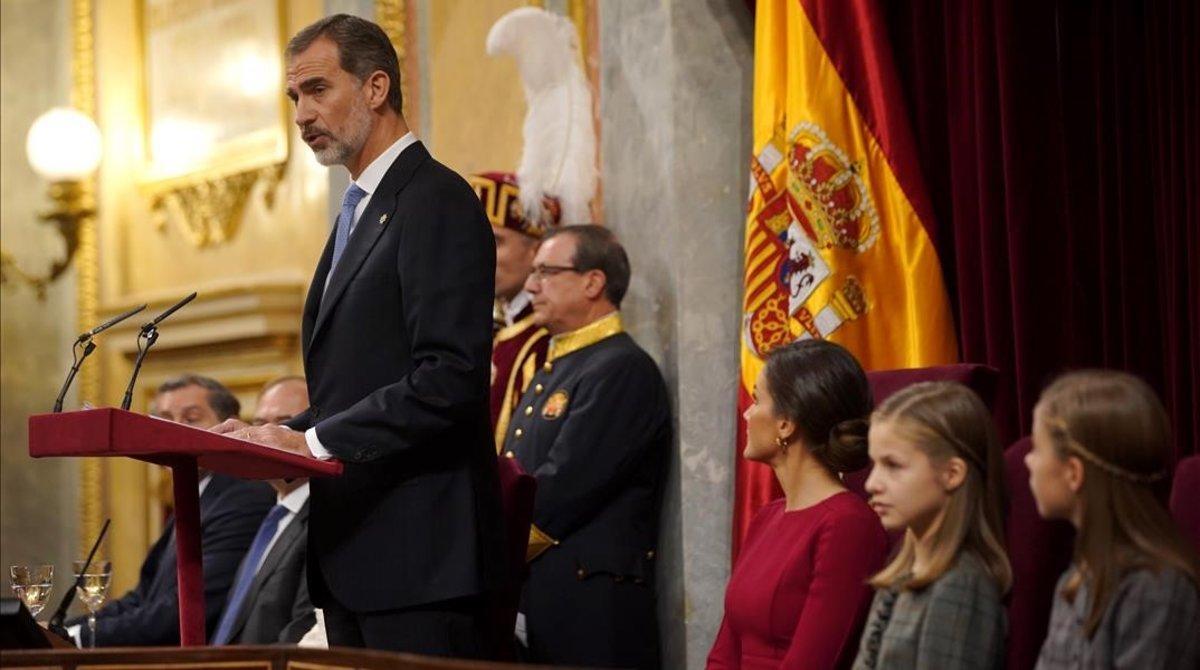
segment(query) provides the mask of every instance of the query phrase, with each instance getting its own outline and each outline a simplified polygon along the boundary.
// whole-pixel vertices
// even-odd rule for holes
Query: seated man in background
[[[228,476],[201,470],[199,474],[202,561],[203,565],[206,631],[213,631],[237,569],[272,501],[271,489],[261,482],[242,481]],[[96,646],[179,645],[175,528],[172,516],[142,564],[138,583],[132,590],[102,607],[97,614]],[[187,374],[162,383],[152,404],[152,414],[166,420],[206,429],[239,414],[240,403],[225,386],[208,377]],[[85,619],[79,618],[67,623],[72,635],[82,642],[80,627]]]
[[[276,493],[276,504],[262,521],[251,547],[240,565],[218,626],[210,641],[211,645],[244,644],[296,643],[316,622],[309,597],[305,572],[309,507],[309,483],[307,477],[290,480],[269,480]],[[277,379],[265,385],[258,398],[253,421],[255,425],[280,424],[305,410],[309,404],[307,386],[303,377],[291,376]]]

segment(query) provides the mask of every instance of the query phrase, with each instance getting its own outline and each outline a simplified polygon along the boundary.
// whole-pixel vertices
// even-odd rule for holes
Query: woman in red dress
[[[727,588],[724,619],[708,660],[708,669],[847,668],[853,658],[872,591],[866,581],[883,566],[889,541],[877,516],[859,496],[847,490],[838,474],[864,468],[868,463],[866,436],[873,403],[865,372],[848,351],[828,341],[806,340],[778,348],[769,355],[755,385],[754,402],[746,411],[747,445],[743,457],[771,466],[785,496],[765,506],[754,518]]]

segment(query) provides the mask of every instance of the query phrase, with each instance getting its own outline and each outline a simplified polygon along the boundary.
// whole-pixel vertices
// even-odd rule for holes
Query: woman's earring
[[[789,444],[787,439],[782,436],[777,436],[776,443],[784,455],[786,456]]]

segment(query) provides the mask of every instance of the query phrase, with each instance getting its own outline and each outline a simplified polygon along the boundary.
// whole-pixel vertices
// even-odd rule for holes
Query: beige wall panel
[[[520,158],[522,141],[521,127],[525,112],[525,100],[515,62],[509,57],[491,58],[485,52],[486,35],[493,23],[507,11],[529,4],[520,0],[435,0],[426,5],[430,14],[428,38],[420,56],[428,61],[429,83],[429,108],[431,118],[424,122],[434,157],[461,174],[495,170],[515,171]]]
[[[250,414],[260,384],[279,375],[301,372],[299,329],[305,288],[328,234],[328,169],[317,164],[288,117],[291,151],[270,204],[263,182],[252,190],[234,231],[227,240],[198,247],[176,221],[157,222],[143,175],[145,167],[142,47],[138,0],[107,0],[95,4],[97,119],[105,138],[105,154],[98,181],[98,216],[100,304],[98,318],[104,318],[143,302],[151,303],[146,315],[158,312],[193,290],[200,297],[161,326],[161,336],[140,374],[131,409],[146,411],[155,388],[164,380],[186,371],[209,375],[229,385],[242,401],[245,416]],[[104,509],[115,521],[107,548],[114,563],[114,593],[121,593],[136,582],[138,567],[147,549],[161,531],[163,493],[169,494],[169,481],[159,468],[132,461],[110,460],[103,464]],[[107,333],[95,361],[100,373],[98,404],[118,405],[133,367],[137,325],[147,320],[140,316]],[[323,15],[323,2],[316,0],[282,0],[285,38]],[[281,114],[284,103],[282,78],[279,83]],[[221,95],[220,91],[205,90],[196,95]]]

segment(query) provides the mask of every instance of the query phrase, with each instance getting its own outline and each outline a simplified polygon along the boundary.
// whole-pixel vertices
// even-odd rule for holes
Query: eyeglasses
[[[566,272],[583,272],[583,270],[574,266],[561,266],[541,264],[533,267],[530,276],[536,280],[541,281],[548,277],[551,277]]]

